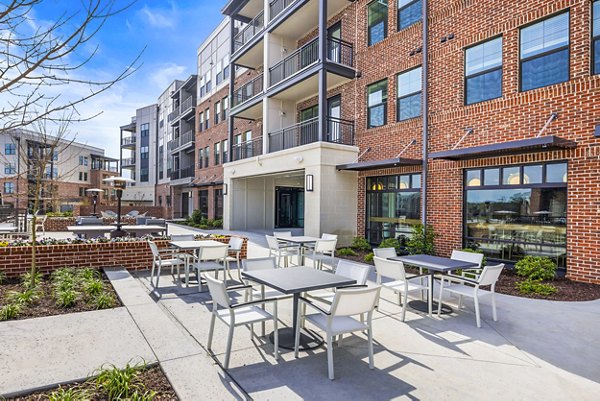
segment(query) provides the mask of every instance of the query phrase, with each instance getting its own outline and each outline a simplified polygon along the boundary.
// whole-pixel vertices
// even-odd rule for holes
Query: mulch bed
[[[23,306],[16,320],[50,316],[96,310],[94,306],[86,303],[82,301],[78,301],[74,306],[68,308],[64,308],[57,306],[52,295],[52,286],[49,277],[45,277],[39,285],[43,293],[38,303],[34,305]],[[6,303],[5,298],[5,294],[10,291],[23,291],[20,279],[7,279],[6,282],[0,285],[0,308]],[[106,291],[112,295],[116,301],[114,307],[118,307],[122,305],[114,289],[104,272],[101,272],[102,280],[106,287]]]
[[[540,299],[560,301],[587,301],[600,299],[600,285],[579,282],[563,278],[558,278],[552,281],[546,282],[553,285],[559,290],[555,294],[548,296],[544,296],[536,294],[522,294],[517,290],[516,285],[517,281],[521,281],[523,278],[516,275],[512,269],[504,269],[496,285],[496,292],[502,294],[535,299]],[[363,263],[370,263],[364,261],[364,256],[370,252],[355,251],[359,256],[337,256],[341,258]],[[407,268],[407,272],[411,272],[411,268]]]
[[[176,401],[178,398],[170,383],[158,365],[155,365],[138,374],[138,378],[147,390],[151,390],[157,393],[154,401]],[[99,401],[109,400],[106,396],[96,391],[91,381],[82,383],[75,383],[62,386],[62,388],[67,389],[78,387],[87,389],[91,392],[88,393],[90,400]],[[52,389],[37,392],[24,396],[5,399],[8,401],[37,401],[48,400],[51,393],[59,388],[57,387]]]

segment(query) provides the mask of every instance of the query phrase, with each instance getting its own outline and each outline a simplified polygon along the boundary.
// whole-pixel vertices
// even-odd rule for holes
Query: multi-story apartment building
[[[600,110],[598,106],[600,77],[600,0],[535,1],[365,0],[230,0],[222,11],[231,19],[231,71],[242,65],[257,75],[245,86],[230,80],[229,142],[231,162],[224,165],[224,225],[232,229],[263,229],[303,226],[305,233],[338,232],[342,244],[355,234],[364,235],[375,244],[388,237],[406,238],[414,224],[426,221],[437,232],[436,253],[443,255],[467,245],[482,250],[490,260],[514,262],[526,255],[550,256],[567,275],[578,280],[600,282],[596,261],[600,259],[597,241],[598,198],[600,194],[600,175],[596,173],[600,156]],[[236,126],[250,119],[261,125],[260,135],[236,139]]]
[[[132,118],[130,123],[120,127],[120,145],[121,175],[124,170],[129,170],[130,178],[136,181],[129,186],[123,195],[123,200],[131,204],[144,205],[153,205],[155,198],[155,190],[157,179],[157,143],[158,137],[157,132],[158,104],[152,104],[136,110],[136,116]]]
[[[97,188],[106,190],[100,202],[108,203],[115,199],[109,186],[101,180],[118,174],[118,160],[105,156],[103,149],[76,142],[69,138],[58,138],[47,135],[42,135],[35,131],[20,129],[0,133],[0,159],[4,168],[0,170],[0,189],[3,204],[13,205],[17,209],[32,209],[34,196],[38,182],[38,171],[45,163],[41,177],[40,200],[39,209],[46,211],[70,210],[74,205],[90,202],[86,189]]]

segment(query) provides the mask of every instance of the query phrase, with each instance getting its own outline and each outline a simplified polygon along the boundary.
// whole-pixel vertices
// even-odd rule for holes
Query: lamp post
[[[87,189],[86,192],[87,193],[92,195],[93,211],[92,215],[97,218],[97,213],[96,211],[98,199],[99,194],[105,192],[101,189],[97,188],[93,188],[91,189]]]
[[[134,180],[128,178],[122,177],[111,177],[102,181],[107,183],[111,183],[116,190],[117,199],[118,199],[117,221],[117,225],[116,229],[111,232],[111,238],[122,237],[127,234],[125,230],[122,230],[121,219],[121,202],[123,191],[126,187],[126,184],[134,182]]]

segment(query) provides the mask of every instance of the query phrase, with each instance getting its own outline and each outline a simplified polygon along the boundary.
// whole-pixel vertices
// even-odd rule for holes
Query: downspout
[[[428,4],[427,0],[423,0],[422,5],[422,61],[422,83],[423,87],[422,92],[422,171],[422,199],[421,222],[425,227],[427,223],[427,210],[428,172],[428,88]]]

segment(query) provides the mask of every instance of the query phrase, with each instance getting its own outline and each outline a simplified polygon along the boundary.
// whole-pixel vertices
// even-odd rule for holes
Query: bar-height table
[[[243,272],[242,276],[254,282],[268,286],[277,290],[285,294],[293,294],[293,328],[288,327],[279,330],[279,346],[286,349],[294,349],[299,299],[302,292],[338,287],[356,284],[355,280],[328,272],[319,270],[309,267],[300,266],[298,267],[282,268]],[[302,330],[300,340],[300,349],[305,350],[317,348],[323,341],[306,330]]]
[[[315,244],[320,238],[309,236],[296,236],[278,235],[275,237],[279,240],[286,241],[295,244],[299,245],[299,264],[302,265],[304,264],[304,251],[305,245],[310,244]]]
[[[400,261],[408,265],[428,269],[430,287],[429,285],[428,297],[432,298],[433,311],[438,307],[438,303],[433,300],[433,288],[434,284],[433,275],[437,272],[444,274],[454,270],[463,269],[471,269],[479,267],[478,264],[459,260],[422,254],[414,255],[400,256],[389,258],[391,260]],[[414,300],[409,302],[410,307],[419,311],[428,313],[428,301]],[[442,304],[442,308],[441,313],[446,314],[453,312],[449,306]]]

